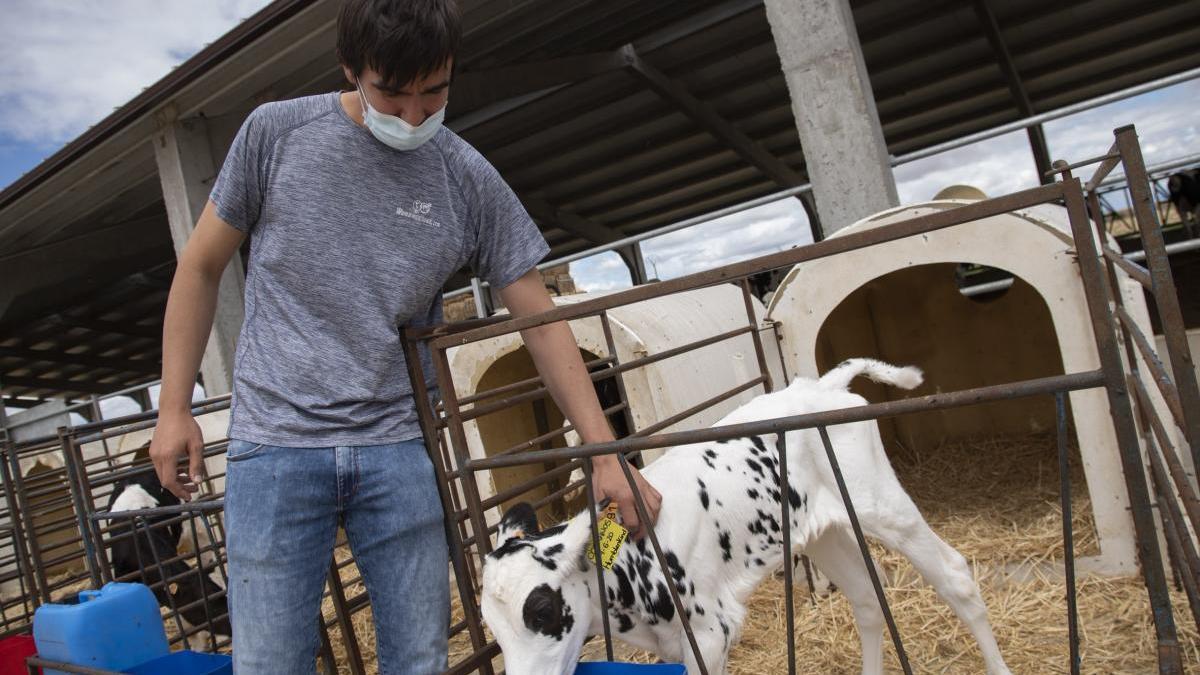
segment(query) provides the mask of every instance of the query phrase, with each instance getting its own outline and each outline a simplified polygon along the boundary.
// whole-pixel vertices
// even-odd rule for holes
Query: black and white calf
[[[749,597],[763,579],[788,560],[782,545],[780,498],[789,498],[794,553],[805,552],[851,601],[861,641],[864,673],[882,673],[883,618],[817,430],[787,431],[789,486],[781,487],[775,435],[670,449],[642,473],[664,498],[655,530],[670,568],[664,576],[647,542],[626,542],[606,583],[611,622],[617,638],[671,661],[683,661],[693,675],[699,671],[666,586],[672,582],[681,596],[709,673],[724,673],[730,647],[737,641]],[[586,512],[561,525],[539,532],[532,509],[518,505],[504,515],[496,547],[483,564],[482,616],[503,648],[506,670],[517,675],[572,673],[586,637],[603,632],[595,574],[583,553],[590,539],[590,519]],[[874,421],[828,427],[828,431],[865,534],[906,556],[973,632],[991,675],[1009,673],[996,644],[979,591],[964,558],[932,531],[898,481],[888,461]],[[912,389],[922,381],[919,370],[854,358],[817,380],[798,379],[782,391],[757,397],[719,421],[717,426],[864,405],[865,400],[847,390],[850,380],[861,374],[881,382]]]
[[[231,635],[225,591],[220,573],[206,574],[177,558],[181,540],[192,541],[193,520],[157,526],[173,516],[160,516],[147,519],[147,526],[137,525],[134,537],[128,537],[132,524],[121,524],[120,520],[113,519],[110,550],[114,576],[119,579],[143,583],[151,587],[160,605],[177,608],[186,630],[198,625],[211,629],[217,639]],[[178,498],[163,488],[153,472],[146,472],[131,480],[117,483],[108,506],[109,512],[123,512],[180,504]],[[201,630],[187,639],[189,648],[203,650],[209,645],[209,630]],[[208,538],[202,529],[195,532],[202,548],[208,547]],[[199,556],[207,569],[214,559],[210,551]]]

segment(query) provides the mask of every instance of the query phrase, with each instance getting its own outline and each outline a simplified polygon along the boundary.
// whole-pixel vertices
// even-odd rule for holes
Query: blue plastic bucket
[[[230,655],[203,653],[186,650],[172,653],[149,661],[122,672],[134,675],[232,675],[232,660]]]
[[[575,675],[686,675],[686,667],[681,664],[643,664],[608,662],[580,662],[575,671]]]

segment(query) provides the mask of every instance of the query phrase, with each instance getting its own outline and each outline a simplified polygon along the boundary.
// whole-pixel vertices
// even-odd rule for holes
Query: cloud
[[[616,252],[605,252],[570,264],[570,273],[578,288],[583,291],[593,293],[610,291],[628,287],[632,284],[626,265]]]
[[[1200,99],[1200,81],[1194,80],[1045,123],[1044,128],[1052,159],[1076,161],[1104,154],[1113,143],[1113,129],[1130,124],[1136,124],[1146,163],[1150,165],[1200,153],[1200,121],[1195,112],[1195,101]],[[1021,130],[896,167],[894,171],[902,203],[928,200],[944,187],[958,182],[977,186],[992,197],[1039,185],[1026,132]]]
[[[184,60],[265,5],[267,0],[164,0],[107,0],[103,2],[49,2],[45,0],[6,0],[0,30],[0,142],[11,144],[59,145],[68,142],[159,79]]]
[[[1052,157],[1076,161],[1104,153],[1113,142],[1113,128],[1135,123],[1148,166],[1200,153],[1200,118],[1195,113],[1195,101],[1200,99],[1200,81],[1191,81],[1046,123],[1045,130]],[[796,199],[787,199],[643,242],[643,251],[650,274],[667,279],[812,242],[807,217]],[[896,167],[894,172],[901,203],[927,201],[945,186],[966,183],[977,187],[993,197],[1039,185],[1026,131],[1021,130]],[[630,286],[628,273],[616,253],[573,263],[571,270],[580,288],[591,291],[605,291]]]
[[[797,199],[787,198],[739,213],[726,216],[689,228],[644,241],[642,247],[648,274],[663,279],[669,279],[812,242],[807,216]],[[630,279],[626,266],[617,254],[610,252],[572,263],[571,272],[578,287],[589,292],[609,291],[630,286]]]

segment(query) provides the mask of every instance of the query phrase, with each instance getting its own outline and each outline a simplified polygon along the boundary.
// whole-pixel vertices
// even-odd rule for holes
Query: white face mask
[[[433,137],[441,128],[445,113],[445,106],[425,119],[420,125],[414,126],[397,116],[383,114],[371,107],[361,87],[361,83],[357,83],[359,92],[364,108],[364,124],[375,138],[386,145],[398,150],[407,151],[416,149]]]

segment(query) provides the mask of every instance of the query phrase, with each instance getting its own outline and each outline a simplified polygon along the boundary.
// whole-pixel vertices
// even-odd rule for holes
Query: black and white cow
[[[1168,179],[1169,200],[1175,206],[1188,238],[1195,237],[1200,230],[1197,225],[1200,221],[1200,170],[1193,169],[1172,174]]]
[[[761,581],[791,557],[783,551],[779,499],[789,498],[793,553],[805,552],[851,601],[861,641],[864,673],[881,673],[884,621],[817,430],[787,431],[789,486],[781,487],[776,435],[673,448],[642,472],[663,496],[656,532],[670,569],[664,576],[647,541],[626,542],[606,580],[611,623],[617,638],[671,661],[683,661],[693,675],[699,671],[667,587],[672,583],[680,595],[709,673],[724,673],[730,648],[737,640],[750,596]],[[590,518],[585,512],[558,526],[539,532],[532,508],[518,505],[504,514],[495,550],[485,558],[481,612],[502,648],[507,672],[519,675],[572,673],[586,637],[602,632],[601,606],[594,573],[584,553],[590,538]],[[963,557],[931,530],[894,475],[874,421],[827,428],[862,526],[868,535],[906,556],[971,630],[980,646],[988,674],[1009,674],[997,646],[979,590]],[[861,374],[881,382],[912,389],[921,382],[920,370],[854,358],[816,380],[799,378],[783,390],[758,397],[720,420],[717,426],[864,405],[865,400],[847,390],[850,380]]]
[[[155,524],[170,520],[172,515],[147,518],[149,527],[138,526],[134,537],[118,537],[129,533],[131,524],[113,519],[110,549],[114,576],[119,579],[144,583],[151,588],[161,606],[178,608],[186,630],[198,625],[211,628],[217,638],[231,635],[225,591],[219,572],[206,574],[177,558],[181,539],[192,541],[192,520],[155,527]],[[179,498],[163,488],[153,471],[140,474],[131,480],[117,483],[108,506],[109,512],[124,512],[179,504]],[[187,638],[190,649],[205,649],[209,644],[208,630],[202,630]],[[197,529],[196,534],[202,548],[207,546],[207,535]],[[209,551],[200,556],[200,560],[215,560]]]

